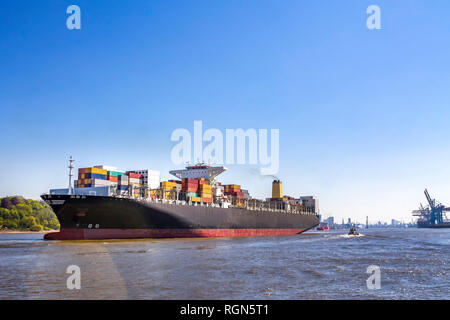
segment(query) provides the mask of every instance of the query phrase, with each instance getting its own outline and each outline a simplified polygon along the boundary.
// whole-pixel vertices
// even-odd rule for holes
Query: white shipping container
[[[100,179],[92,179],[92,185],[93,187],[102,186],[112,186],[117,185],[117,183],[112,181]]]
[[[137,173],[142,175],[142,184],[146,187],[151,189],[155,189],[159,188],[160,184],[160,172],[155,170],[151,170],[145,169],[147,170],[134,170],[133,172]]]
[[[129,178],[129,182],[132,183],[139,183],[140,185],[141,181],[141,180],[137,178]]]
[[[117,167],[110,166],[104,165],[96,165],[98,166],[94,166],[94,168],[103,169],[103,170],[112,171],[118,171]]]
[[[156,176],[149,176],[146,185],[151,189],[155,189],[159,188],[160,184],[160,176],[159,174]]]
[[[222,196],[223,194],[223,188],[221,186],[217,186],[214,190],[215,190],[215,196]]]

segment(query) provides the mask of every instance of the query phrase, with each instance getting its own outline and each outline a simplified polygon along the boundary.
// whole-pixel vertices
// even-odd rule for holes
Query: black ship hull
[[[419,227],[417,228],[450,228],[450,223],[446,222],[447,223],[438,224],[434,224],[427,222],[418,222],[417,226]]]
[[[44,239],[51,240],[115,239],[148,238],[174,238],[209,237],[267,236],[299,234],[318,225],[320,220],[316,214],[305,214],[252,210],[240,208],[225,208],[155,203],[125,198],[93,196],[55,195],[43,195],[42,198],[50,205],[60,221],[61,228],[60,232],[46,234]]]

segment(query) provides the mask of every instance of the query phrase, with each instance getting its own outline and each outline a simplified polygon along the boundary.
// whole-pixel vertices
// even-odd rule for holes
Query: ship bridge
[[[191,178],[198,179],[202,178],[210,180],[214,180],[220,174],[228,169],[222,166],[215,167],[207,165],[201,164],[192,166],[188,166],[183,170],[173,170],[168,172],[179,179],[187,178]]]

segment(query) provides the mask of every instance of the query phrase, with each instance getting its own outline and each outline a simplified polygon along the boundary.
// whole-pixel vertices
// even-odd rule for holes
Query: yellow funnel
[[[272,186],[272,198],[277,199],[279,199],[283,198],[282,187],[282,182],[279,180],[274,180]]]

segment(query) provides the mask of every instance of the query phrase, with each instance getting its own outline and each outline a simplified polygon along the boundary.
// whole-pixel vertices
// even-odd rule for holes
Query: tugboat
[[[360,234],[358,233],[356,228],[353,224],[350,229],[348,235],[357,236]]]
[[[324,222],[320,223],[318,227],[317,228],[318,231],[329,231],[330,229],[329,225],[327,224],[329,223],[322,223]]]

